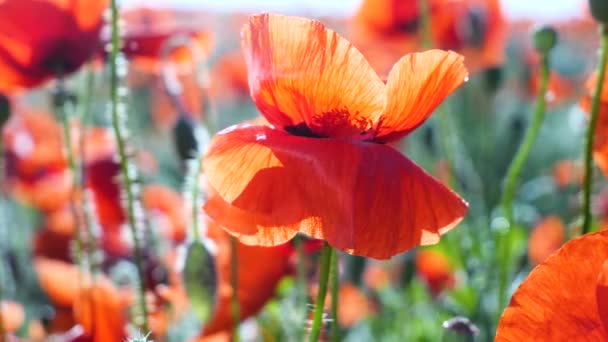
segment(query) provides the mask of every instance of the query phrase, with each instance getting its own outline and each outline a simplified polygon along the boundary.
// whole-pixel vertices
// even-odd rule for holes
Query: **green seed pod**
[[[198,320],[203,324],[207,322],[210,317],[216,301],[217,283],[217,277],[214,259],[207,249],[204,244],[198,241],[194,241],[187,246],[187,251],[183,273],[183,278],[186,291],[192,310]]]
[[[536,28],[533,34],[533,39],[534,47],[542,54],[546,54],[557,44],[558,40],[558,33],[553,27],[544,25]]]
[[[2,94],[0,94],[0,127],[1,129],[8,120],[10,116],[10,103],[7,97]]]
[[[589,0],[590,10],[593,17],[598,21],[602,23],[608,23],[608,1],[604,0]]]

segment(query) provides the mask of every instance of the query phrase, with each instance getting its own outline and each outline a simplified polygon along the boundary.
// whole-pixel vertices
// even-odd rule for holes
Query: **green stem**
[[[505,186],[501,202],[503,213],[508,223],[507,230],[500,232],[497,240],[499,252],[498,254],[501,260],[499,269],[498,312],[506,305],[506,297],[510,255],[511,249],[509,232],[513,226],[514,222],[513,205],[513,198],[518,182],[520,174],[532,148],[540,130],[545,113],[546,97],[549,75],[549,63],[548,54],[541,55],[540,76],[540,87],[536,102],[534,115],[515,156],[508,169],[506,177]]]
[[[597,82],[593,95],[590,119],[585,141],[584,162],[584,166],[585,172],[583,188],[583,220],[582,235],[591,231],[591,226],[592,220],[591,209],[592,173],[592,158],[594,138],[598,119],[601,100],[602,91],[605,78],[606,68],[608,57],[608,26],[602,24],[600,29],[601,31],[601,47],[600,58]]]
[[[135,213],[135,198],[129,164],[122,127],[121,114],[119,111],[119,97],[118,90],[119,86],[118,63],[120,45],[120,41],[118,21],[118,11],[117,0],[111,0],[111,36],[110,73],[111,109],[113,131],[115,136],[119,155],[121,174],[126,195],[128,224],[131,232],[134,248],[134,256],[139,278],[138,285],[138,297],[140,313],[143,317],[134,321],[135,325],[142,331],[149,331],[147,308],[145,300],[146,284],[143,263],[143,256]]]
[[[231,273],[231,286],[232,290],[231,305],[232,315],[234,326],[232,342],[233,341],[237,342],[240,341],[239,331],[240,315],[240,310],[238,296],[238,290],[239,286],[238,277],[238,240],[234,237],[230,237],[231,259],[230,269]]]
[[[338,310],[339,302],[339,276],[338,259],[338,255],[334,249],[332,249],[331,256],[330,276],[331,292],[331,314],[332,318],[331,333],[331,341],[336,342],[340,340],[340,330]]]
[[[424,49],[431,49],[434,45],[432,35],[430,5],[428,0],[418,0],[419,12],[420,19],[421,23],[422,35],[422,45]]]
[[[95,213],[88,204],[88,199],[85,192],[82,196],[83,226],[84,229],[88,254],[89,260],[89,269],[92,275],[96,275],[101,260],[97,260],[100,253],[98,253],[99,247],[97,244],[97,237],[93,229]],[[89,126],[91,106],[91,96],[93,92],[95,76],[93,65],[89,64],[87,68],[84,90],[82,94],[80,117],[82,130],[79,143],[80,149],[80,157],[81,163],[86,163],[86,157],[85,153],[86,147],[86,128]],[[87,189],[86,180],[87,176],[86,171],[86,167],[80,167],[80,183],[79,185],[81,189]]]
[[[321,255],[318,291],[315,306],[315,308],[312,325],[309,340],[310,342],[314,342],[318,341],[321,332],[325,301],[327,290],[327,285],[330,271],[333,249],[326,241],[324,243]]]
[[[202,170],[202,153],[198,153],[196,158],[191,162],[195,162],[196,164],[192,169],[194,173],[191,177],[192,186],[191,191],[191,200],[192,204],[191,213],[191,217],[192,221],[191,230],[192,237],[194,241],[200,241],[199,225],[200,211],[199,205],[200,201],[199,199],[200,195],[200,177]]]
[[[79,170],[73,149],[73,145],[71,133],[70,120],[70,116],[67,109],[68,103],[67,95],[63,79],[59,78],[57,84],[56,98],[54,100],[55,108],[58,112],[62,126],[62,130],[64,142],[64,146],[68,163],[68,170],[71,180],[70,188],[69,205],[70,211],[75,223],[73,238],[76,244],[75,253],[75,258],[79,266],[83,266],[84,262],[83,255],[84,246],[81,234],[81,225],[77,202],[77,190],[80,183]]]

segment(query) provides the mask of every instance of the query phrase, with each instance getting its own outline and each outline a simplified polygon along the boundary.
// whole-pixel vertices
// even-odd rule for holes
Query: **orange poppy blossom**
[[[250,16],[242,32],[242,43],[249,74],[251,97],[270,125],[242,124],[221,131],[213,138],[203,163],[208,182],[208,200],[204,206],[207,215],[245,244],[268,246],[284,243],[300,232],[325,241],[337,249],[353,254],[384,259],[421,244],[434,244],[461,220],[468,209],[466,202],[388,144],[405,136],[425,121],[440,102],[465,81],[467,75],[462,56],[452,52],[433,50],[404,56],[395,65],[386,84],[381,81],[360,53],[345,39],[319,22],[303,18],[269,14]]]
[[[433,295],[437,295],[446,289],[454,287],[455,283],[454,269],[446,255],[439,251],[427,249],[428,250],[421,250],[417,252],[415,262],[416,268],[416,272],[420,278],[424,281]]]
[[[98,50],[100,30],[103,24],[102,13],[110,2],[106,0],[5,0],[0,3],[0,91],[5,93],[38,86],[52,78],[74,72]]]
[[[583,174],[582,165],[581,165],[575,161],[569,160],[558,160],[553,166],[553,179],[556,186],[560,189],[566,188],[568,186],[573,184],[576,185],[581,185],[583,182]]]
[[[214,98],[219,98],[225,100],[242,98],[249,95],[249,90],[247,68],[242,54],[239,50],[221,55],[213,66],[211,75],[212,85],[211,90]]]
[[[608,175],[608,78],[607,78],[602,89],[598,118],[594,140],[593,151],[593,156],[597,165],[605,175]],[[593,73],[588,79],[586,89],[588,94],[581,99],[580,106],[586,112],[590,114],[592,97],[591,97],[597,83],[597,73]]]
[[[528,257],[531,264],[536,265],[543,261],[560,247],[566,241],[566,228],[561,220],[558,216],[550,215],[541,220],[532,230],[528,242]]]
[[[516,291],[511,300],[510,304],[503,313],[499,323],[495,341],[582,341],[604,341],[608,339],[608,250],[608,232],[603,232],[588,234],[568,242],[555,253],[534,269]]]
[[[74,324],[79,324],[83,327],[85,336],[91,337],[93,341],[120,341],[125,339],[126,335],[124,329],[126,325],[128,307],[131,300],[130,295],[118,291],[109,280],[102,275],[97,276],[92,284],[90,274],[84,274],[78,270],[76,265],[44,258],[36,258],[33,263],[41,286],[53,304],[61,310],[72,311],[72,324],[70,324],[69,316],[64,324],[69,328]]]

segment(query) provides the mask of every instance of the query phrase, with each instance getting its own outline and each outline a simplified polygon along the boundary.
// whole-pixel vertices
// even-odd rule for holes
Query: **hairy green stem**
[[[591,197],[593,178],[592,158],[594,138],[600,109],[602,91],[606,73],[606,68],[608,57],[608,25],[602,24],[600,29],[601,31],[601,47],[599,67],[597,81],[593,96],[589,124],[586,135],[584,155],[584,173],[583,196],[583,220],[582,235],[591,231],[592,216],[591,213]]]
[[[315,309],[309,339],[310,342],[318,342],[323,323],[323,317],[325,301],[327,290],[328,281],[331,265],[333,249],[327,242],[324,242],[323,248],[321,253],[320,268],[318,290],[317,296],[315,304]]]
[[[119,111],[119,97],[118,90],[119,86],[118,63],[120,44],[120,40],[118,20],[118,9],[117,0],[111,0],[111,39],[110,72],[111,112],[113,129],[116,140],[119,156],[121,173],[127,201],[127,211],[128,223],[132,236],[134,248],[134,256],[139,278],[138,285],[138,299],[141,319],[135,319],[135,325],[142,331],[149,331],[147,308],[145,300],[146,284],[145,285],[144,262],[143,255],[135,213],[135,198],[131,176],[129,170],[129,162],[126,150],[126,145],[121,126],[122,123]]]
[[[332,248],[331,259],[330,273],[331,295],[331,314],[332,318],[331,333],[331,341],[336,342],[340,340],[340,330],[338,310],[339,302],[339,276],[338,259],[338,255],[336,251]]]
[[[509,233],[514,224],[513,203],[513,197],[518,184],[520,174],[532,148],[540,130],[545,113],[546,95],[548,87],[549,71],[549,61],[547,53],[541,56],[540,75],[540,87],[536,102],[533,118],[517,151],[515,156],[510,165],[507,172],[504,191],[501,202],[503,213],[508,223],[508,227],[505,231],[499,232],[498,243],[499,256],[501,260],[499,270],[498,312],[506,305],[509,267],[509,263],[511,248],[510,243],[511,239]]]
[[[231,286],[232,290],[231,305],[232,315],[234,326],[232,341],[236,342],[240,341],[239,329],[240,317],[240,310],[238,296],[239,283],[238,278],[238,242],[237,238],[230,236],[231,262],[230,266],[231,278]]]
[[[70,185],[69,208],[75,225],[73,235],[74,242],[76,243],[74,256],[79,266],[83,266],[84,262],[83,255],[84,246],[81,234],[81,223],[77,200],[77,194],[80,182],[80,177],[78,164],[76,160],[73,148],[73,143],[71,133],[70,116],[67,108],[68,104],[67,93],[65,88],[64,79],[58,78],[56,97],[54,100],[55,108],[58,112],[62,126],[64,145],[68,166],[68,170],[70,178]]]

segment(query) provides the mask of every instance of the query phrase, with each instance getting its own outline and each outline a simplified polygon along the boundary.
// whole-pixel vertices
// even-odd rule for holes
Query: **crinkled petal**
[[[327,241],[336,248],[350,253],[382,259],[387,258],[420,244],[430,244],[438,242],[441,234],[454,227],[464,216],[467,206],[464,201],[394,149],[385,145],[329,139],[320,139],[291,136],[280,130],[262,126],[244,125],[231,128],[215,136],[203,164],[210,185],[225,202],[245,213],[242,217],[250,223],[232,222],[227,215],[220,216],[208,211],[214,220],[231,231],[246,235],[256,235],[257,226],[290,228]]]

